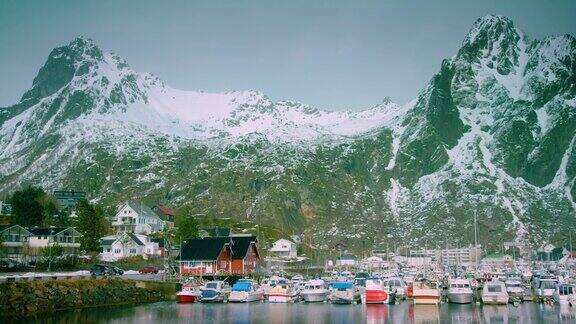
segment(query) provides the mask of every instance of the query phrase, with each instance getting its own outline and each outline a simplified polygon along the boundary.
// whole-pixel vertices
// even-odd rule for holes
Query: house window
[[[107,251],[105,252],[110,252],[112,250],[109,248],[105,250]]]
[[[120,254],[121,252],[121,250],[119,249],[115,249],[114,252],[116,254]]]
[[[36,238],[40,240],[40,239],[43,237],[39,236]]]
[[[130,254],[135,254],[136,253],[136,249],[135,248],[131,248],[130,250]]]

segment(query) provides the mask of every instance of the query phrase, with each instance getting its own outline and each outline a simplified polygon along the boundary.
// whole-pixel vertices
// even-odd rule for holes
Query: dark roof
[[[30,232],[35,236],[45,236],[54,235],[59,233],[69,228],[70,227],[56,227],[52,228],[28,228],[27,230]]]
[[[104,246],[111,245],[112,245],[112,242],[113,244],[115,240],[113,239],[103,239],[100,241],[100,245]]]
[[[232,250],[233,256],[232,254],[233,259],[243,259],[246,255],[249,247],[252,242],[257,242],[257,240],[255,236],[232,236],[231,238],[233,242]]]
[[[213,228],[208,228],[204,229],[208,234],[208,236],[213,237],[225,237],[230,236],[231,232],[231,229],[229,228],[224,228],[217,227]]]
[[[231,241],[230,237],[207,237],[202,239],[190,239],[185,241],[182,246],[181,251],[181,255],[182,256],[178,255],[177,259],[186,260],[186,261],[195,260],[216,260],[225,245]]]
[[[6,229],[11,228],[9,227],[17,226],[15,225],[0,225],[0,232],[5,230]]]
[[[161,248],[165,246],[165,239],[161,238],[157,239],[151,239],[152,242],[158,243],[159,247]]]
[[[142,243],[141,241],[137,236],[132,233],[127,233],[127,234],[136,244],[140,246],[144,245],[143,241]]]

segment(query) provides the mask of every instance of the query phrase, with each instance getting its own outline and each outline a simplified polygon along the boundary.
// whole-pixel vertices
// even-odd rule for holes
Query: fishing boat
[[[482,296],[482,301],[484,304],[503,305],[508,304],[509,298],[504,282],[497,280],[493,280],[485,283],[483,287]]]
[[[361,300],[363,304],[391,304],[395,303],[396,295],[394,290],[390,291],[388,287],[384,285],[384,281],[379,278],[370,278],[365,280],[365,288],[364,292],[361,296]]]
[[[414,281],[412,288],[412,298],[414,304],[429,304],[436,305],[440,304],[441,300],[441,294],[437,283],[432,281],[427,281],[423,280],[421,281]]]
[[[468,279],[462,279],[456,278],[449,281],[448,295],[448,300],[450,303],[461,304],[465,304],[472,303],[473,299],[474,293],[471,286],[471,281]]]
[[[391,278],[386,278],[383,283],[386,288],[387,286],[389,291],[394,291],[397,299],[406,299],[407,295],[407,287],[403,280],[399,277],[389,277]]]
[[[271,303],[288,303],[298,301],[300,292],[296,285],[294,285],[286,279],[282,279],[277,282],[273,288],[269,290],[268,297],[268,301]]]
[[[324,280],[318,279],[308,281],[305,285],[304,288],[300,293],[303,300],[307,302],[323,302],[328,300],[329,290],[326,288]]]
[[[576,305],[576,286],[572,284],[559,284],[556,289],[556,291],[554,295],[554,298],[555,302],[561,305],[569,305],[571,306]]]
[[[204,286],[200,288],[201,293],[200,296],[200,302],[204,303],[217,302],[223,302],[227,301],[231,291],[230,287],[228,283],[224,281],[208,281]]]
[[[508,279],[505,283],[506,289],[509,296],[509,301],[512,302],[522,302],[524,299],[524,288],[521,281],[517,280],[512,279]],[[520,279],[521,280],[521,277],[519,277]]]
[[[263,279],[261,284],[261,288],[263,291],[265,299],[266,298],[267,298],[271,289],[275,287],[277,283],[281,280],[286,280],[276,275],[275,275],[268,278]]]
[[[176,294],[178,303],[192,303],[196,302],[199,298],[200,294],[200,290],[194,285],[190,283],[184,283],[181,290]]]
[[[539,302],[549,301],[552,300],[557,288],[557,281],[554,277],[546,276],[541,276],[537,283],[536,296]]]
[[[232,290],[227,301],[232,302],[247,302],[258,301],[263,299],[263,291],[254,280],[248,279],[240,279],[232,286]]]
[[[357,304],[360,300],[360,293],[358,288],[352,282],[348,281],[341,282],[336,282],[331,285],[331,290],[329,295],[329,299],[331,303],[338,304]]]

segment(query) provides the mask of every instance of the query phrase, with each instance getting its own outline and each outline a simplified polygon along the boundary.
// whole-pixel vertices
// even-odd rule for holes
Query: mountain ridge
[[[404,105],[393,104],[389,98],[369,109],[355,112],[330,112],[287,100],[274,102],[257,90],[215,93],[175,90],[153,75],[136,73],[120,56],[100,50],[94,41],[78,38],[66,46],[54,49],[20,103],[0,110],[0,191],[5,193],[27,183],[85,189],[106,205],[137,197],[152,202],[160,200],[173,205],[190,204],[195,212],[268,224],[310,240],[309,244],[322,248],[343,237],[359,244],[379,245],[398,239],[410,244],[438,243],[447,237],[470,243],[471,225],[472,213],[479,214],[479,225],[487,245],[510,239],[529,243],[560,240],[565,236],[560,229],[574,226],[576,187],[576,41],[570,34],[532,41],[505,16],[488,15],[475,21],[456,55],[442,62],[440,70],[414,100]]]

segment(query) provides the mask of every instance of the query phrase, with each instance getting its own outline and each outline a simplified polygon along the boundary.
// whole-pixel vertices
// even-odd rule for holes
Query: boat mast
[[[477,224],[477,211],[475,208],[474,215],[474,230],[475,244],[474,248],[475,258],[475,272],[477,272],[478,264],[478,249],[477,251],[478,245]]]

